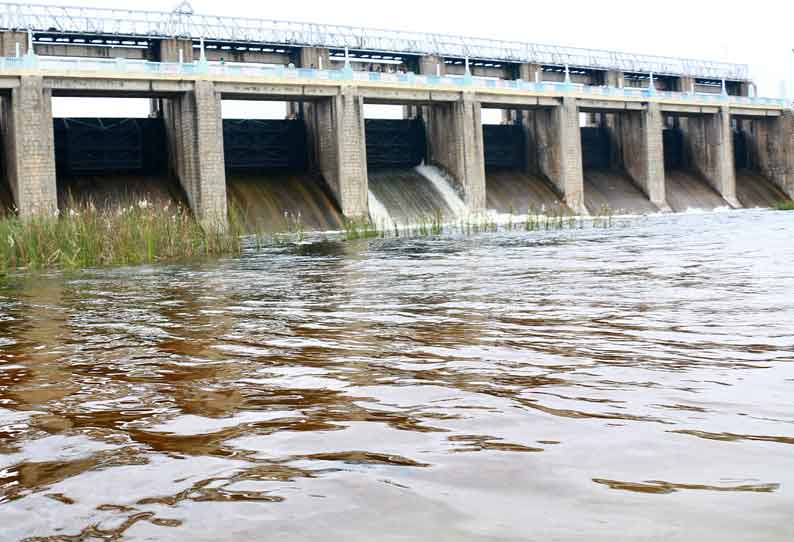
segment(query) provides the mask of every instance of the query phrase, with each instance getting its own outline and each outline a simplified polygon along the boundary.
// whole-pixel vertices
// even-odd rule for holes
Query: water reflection
[[[642,538],[787,540],[793,535],[794,417],[790,400],[794,378],[794,274],[789,253],[794,224],[786,213],[743,212],[639,218],[618,229],[494,234],[463,238],[381,240],[284,246],[215,264],[90,271],[70,276],[6,277],[0,296],[0,540],[260,540],[264,529],[288,540],[400,540],[524,540],[536,538],[614,540]]]

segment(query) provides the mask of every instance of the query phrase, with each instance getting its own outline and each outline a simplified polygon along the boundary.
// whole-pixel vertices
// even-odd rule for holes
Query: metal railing
[[[262,66],[200,61],[189,63],[165,63],[126,59],[94,59],[51,57],[27,55],[19,57],[0,57],[0,73],[36,70],[44,74],[74,74],[143,75],[245,77],[253,79],[292,81],[350,81],[395,84],[416,87],[438,87],[480,90],[498,89],[557,95],[571,95],[593,97],[651,99],[691,102],[698,105],[721,104],[789,107],[793,106],[784,99],[731,96],[724,93],[680,92],[663,91],[650,88],[594,86],[564,82],[509,80],[475,77],[470,75],[458,76],[419,75],[412,73],[391,73],[354,71],[348,66],[338,69],[323,70],[285,66]]]
[[[256,43],[303,47],[314,46],[333,48],[348,48],[362,51],[412,54],[538,64],[586,68],[745,81],[749,79],[749,67],[742,64],[604,50],[440,34],[236,17],[213,16],[194,13],[187,4],[172,12],[46,5],[30,3],[0,3],[0,28],[31,31],[52,34],[75,34],[156,38],[180,37],[237,43]]]

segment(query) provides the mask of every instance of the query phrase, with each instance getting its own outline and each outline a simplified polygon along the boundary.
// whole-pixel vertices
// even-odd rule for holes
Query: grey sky
[[[775,97],[781,95],[781,81],[786,80],[789,95],[794,94],[794,39],[791,28],[794,23],[794,3],[784,1],[756,0],[752,2],[679,0],[640,2],[627,0],[522,2],[495,0],[480,3],[418,0],[401,0],[394,2],[378,2],[354,0],[297,0],[290,2],[267,2],[247,0],[191,0],[196,12],[229,16],[243,16],[436,32],[620,50],[642,53],[710,59],[749,64],[761,95]],[[138,9],[171,10],[178,2],[174,0],[115,0],[111,3],[98,0],[37,0],[41,3],[134,8]]]

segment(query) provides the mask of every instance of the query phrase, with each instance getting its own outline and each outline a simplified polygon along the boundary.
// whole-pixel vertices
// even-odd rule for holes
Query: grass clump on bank
[[[776,210],[783,211],[794,211],[794,200],[788,200],[782,201],[776,203],[774,207]]]
[[[35,270],[54,268],[71,269],[116,265],[137,265],[204,257],[239,254],[242,249],[242,227],[234,212],[230,214],[229,226],[224,229],[202,227],[186,208],[172,205],[156,206],[144,200],[128,206],[97,208],[91,203],[73,206],[58,216],[46,216],[24,219],[13,216],[0,219],[0,272],[24,268]]]

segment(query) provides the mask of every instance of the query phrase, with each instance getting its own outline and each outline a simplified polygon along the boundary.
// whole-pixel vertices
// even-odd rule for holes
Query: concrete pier
[[[587,214],[584,202],[584,186],[579,119],[579,110],[575,99],[562,98],[556,106],[530,110],[522,114],[527,146],[527,166],[531,173],[539,173],[550,181],[556,188],[567,206],[576,213]]]
[[[215,89],[212,82],[198,80],[195,84],[195,90],[166,100],[165,117],[173,173],[178,177],[194,213],[201,223],[208,227],[224,228],[227,223],[227,207],[221,107],[221,95]]]
[[[619,154],[622,165],[635,183],[655,206],[664,211],[670,210],[666,200],[663,140],[663,117],[658,104],[649,103],[645,110],[627,111],[617,115],[615,138],[619,146]]]
[[[485,174],[481,110],[481,104],[475,100],[472,94],[463,92],[459,100],[453,102],[434,104],[429,110],[428,129],[429,157],[431,162],[447,171],[458,185],[464,196],[464,200],[471,214],[485,211]]]
[[[52,109],[51,102],[51,90],[44,87],[42,76],[22,76],[17,87],[11,90],[10,96],[3,99],[2,108],[2,133],[4,152],[5,171],[20,217],[27,218],[39,215],[51,215],[57,213],[57,196]]]
[[[777,116],[755,117],[740,117],[750,156],[750,166],[755,168],[766,178],[779,188],[789,197],[794,199],[794,111],[785,111]]]
[[[312,144],[316,153],[317,164],[323,177],[335,196],[345,216],[349,218],[362,218],[368,216],[368,200],[367,171],[363,106],[363,98],[355,93],[352,88],[342,88],[340,94],[332,97],[317,100],[309,110],[312,115],[306,120],[311,127],[309,132],[314,140]]]
[[[736,196],[736,184],[731,126],[730,112],[727,107],[720,107],[716,113],[687,116],[681,122],[687,155],[693,167],[723,198],[729,205],[735,208],[742,207]]]

